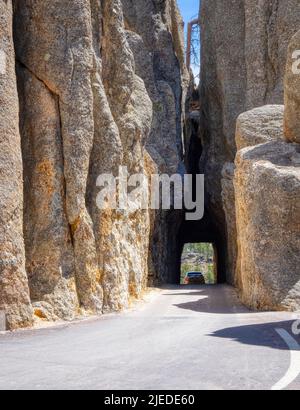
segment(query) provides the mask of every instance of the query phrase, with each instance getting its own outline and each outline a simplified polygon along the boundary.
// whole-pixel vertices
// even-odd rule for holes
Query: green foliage
[[[181,266],[181,283],[183,283],[187,272],[195,271],[196,272],[201,272],[205,278],[206,284],[215,284],[216,280],[214,270],[214,252],[213,245],[208,243],[193,243],[185,245],[183,252],[183,260],[188,259],[186,255],[193,254],[197,254],[200,260],[201,257],[201,263],[194,264],[183,262]]]
[[[214,265],[212,264],[207,264],[207,271],[205,275],[205,279],[207,284],[215,284],[216,282],[216,280],[214,270]]]
[[[183,253],[197,253],[207,259],[213,259],[214,255],[214,252],[213,245],[209,243],[193,243],[185,245]]]

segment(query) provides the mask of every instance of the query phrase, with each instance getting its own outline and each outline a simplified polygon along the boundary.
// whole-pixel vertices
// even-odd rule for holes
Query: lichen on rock
[[[107,172],[117,176],[120,166],[126,166],[130,174],[143,173],[149,176],[154,171],[175,172],[181,160],[182,97],[186,91],[181,71],[184,67],[184,47],[182,22],[175,0],[169,0],[159,5],[146,0],[136,3],[136,14],[129,18],[130,9],[124,0],[75,0],[71,2],[56,0],[16,0],[12,9],[12,2],[1,1],[1,49],[7,53],[8,72],[0,77],[1,99],[1,143],[3,147],[1,159],[1,188],[2,196],[1,239],[0,308],[5,310],[9,327],[29,326],[34,317],[50,320],[73,320],[77,315],[95,314],[121,310],[129,306],[131,298],[140,297],[148,282],[154,244],[152,227],[153,213],[148,210],[102,210],[97,208],[96,199],[100,189],[97,185],[98,176]],[[165,70],[160,79],[156,75],[159,69]],[[147,72],[143,70],[143,58],[147,61]],[[161,265],[153,276],[159,278]],[[158,251],[163,259],[164,250],[160,247]],[[150,23],[143,27],[143,17]],[[14,19],[14,35],[11,27]],[[164,224],[158,231],[166,229]],[[14,71],[16,65],[17,79]]]
[[[236,198],[238,243],[239,247],[237,267],[238,281],[243,301],[252,308],[266,310],[298,310],[300,306],[300,291],[299,260],[300,232],[300,151],[299,146],[285,143],[284,141],[275,141],[240,150],[236,160],[235,188]]]
[[[3,54],[2,68],[0,75],[0,310],[5,312],[6,318],[6,325],[11,329],[29,326],[33,323],[33,314],[30,301],[28,282],[25,267],[25,253],[22,224],[23,214],[23,183],[21,148],[19,128],[18,124],[19,116],[15,69],[15,59],[12,29],[12,1],[0,0],[0,49]]]

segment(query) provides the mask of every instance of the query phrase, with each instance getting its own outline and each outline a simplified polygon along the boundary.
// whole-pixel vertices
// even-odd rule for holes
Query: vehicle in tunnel
[[[199,221],[187,221],[182,217],[182,213],[171,212],[167,218],[168,228],[168,261],[167,268],[165,275],[162,279],[162,283],[174,284],[178,284],[182,283],[182,256],[186,245],[191,244],[209,244],[212,250],[210,257],[212,260],[210,262],[213,266],[213,271],[215,275],[215,283],[222,284],[227,283],[232,284],[230,272],[227,269],[227,259],[226,250],[227,248],[226,235],[220,227],[208,208],[205,208],[204,218]],[[189,271],[202,271],[202,269],[186,268],[184,274]]]
[[[217,261],[216,257],[215,248],[212,243],[189,243],[184,245],[181,257],[181,267],[180,284],[192,284],[203,285],[205,284],[212,285],[217,283]]]
[[[205,279],[202,273],[203,272],[187,272],[184,279],[184,284],[189,285],[204,285],[206,284]]]

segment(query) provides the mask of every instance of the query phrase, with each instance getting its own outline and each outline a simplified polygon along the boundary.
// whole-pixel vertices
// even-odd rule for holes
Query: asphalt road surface
[[[139,305],[135,310],[117,315],[108,315],[98,319],[51,328],[0,335],[0,389],[129,389],[133,390],[146,389],[154,390],[181,389],[229,390],[234,389],[283,389],[300,390],[300,338],[296,320],[298,315],[287,313],[252,313],[240,304],[232,288],[226,286],[196,287],[172,286],[157,292],[148,303]]]

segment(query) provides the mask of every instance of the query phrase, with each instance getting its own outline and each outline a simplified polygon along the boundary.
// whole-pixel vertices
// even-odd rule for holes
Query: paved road
[[[288,313],[251,313],[239,303],[232,288],[224,286],[210,287],[169,287],[156,294],[150,302],[140,306],[134,311],[118,315],[109,315],[99,319],[66,326],[4,335],[0,335],[0,389],[184,389],[270,389],[286,375],[282,383],[276,387],[281,389],[286,383],[290,383],[300,370],[299,353],[300,336],[294,336],[290,328],[296,316]],[[300,376],[289,385],[289,389],[300,389]]]

